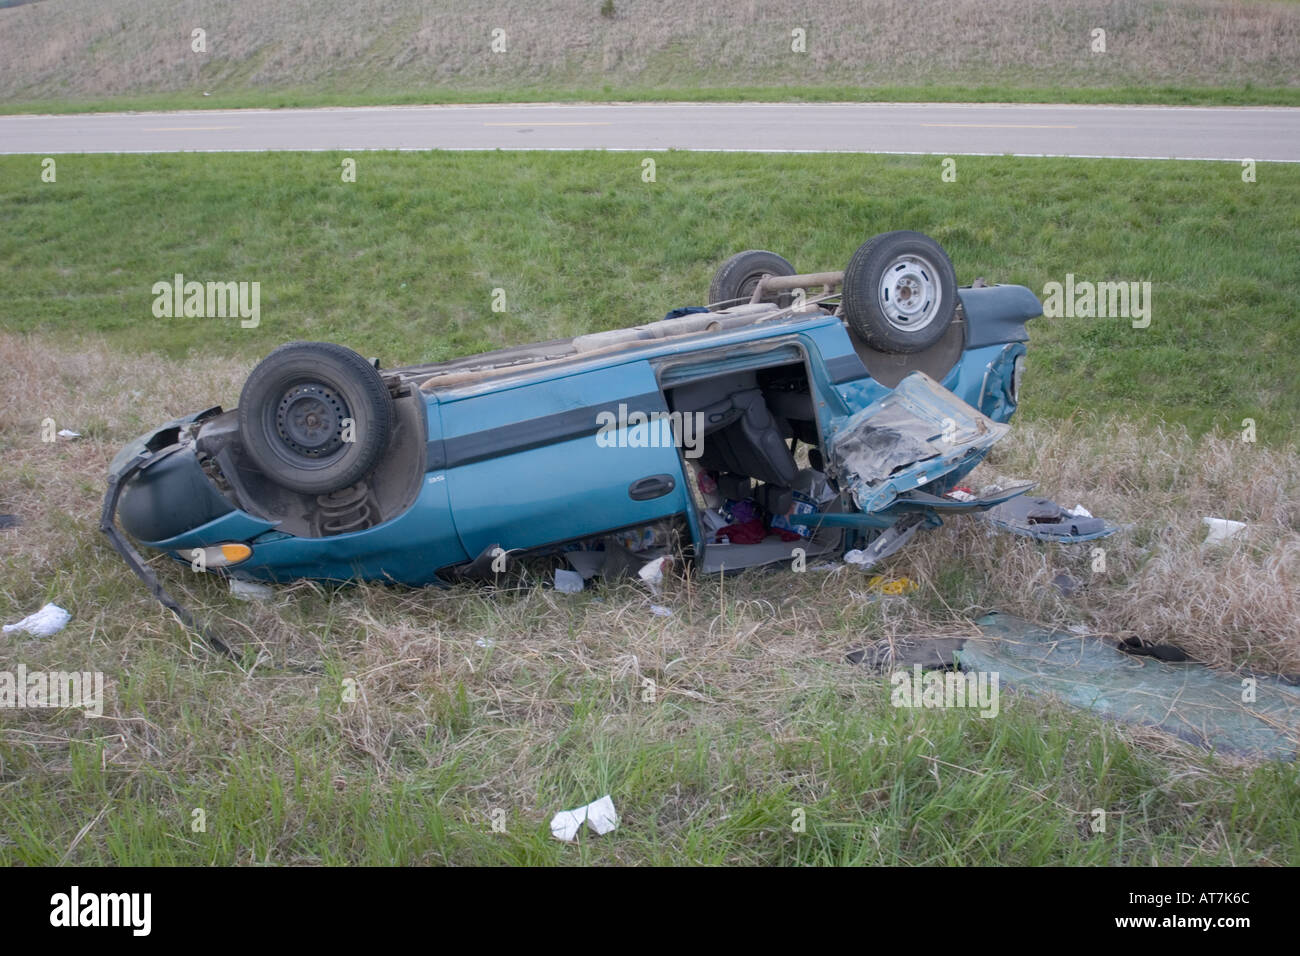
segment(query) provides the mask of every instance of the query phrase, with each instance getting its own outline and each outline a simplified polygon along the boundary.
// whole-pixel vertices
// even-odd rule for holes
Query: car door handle
[[[639,479],[630,485],[628,491],[630,498],[637,501],[649,500],[661,497],[673,491],[675,487],[675,479],[669,474],[660,474]]]

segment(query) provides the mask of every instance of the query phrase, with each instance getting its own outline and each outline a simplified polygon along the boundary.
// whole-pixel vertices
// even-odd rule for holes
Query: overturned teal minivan
[[[863,243],[843,271],[798,274],[786,259],[764,250],[739,253],[718,268],[705,306],[677,309],[658,321],[425,365],[387,369],[338,344],[298,342],[279,347],[252,370],[235,410],[213,408],[167,423],[127,445],[112,463],[101,526],[118,550],[164,602],[173,605],[129,538],[199,568],[255,579],[371,579],[418,585],[491,575],[515,558],[557,554],[587,574],[672,553],[706,572],[737,569],[854,549],[859,564],[878,560],[944,515],[989,509],[1029,489],[1027,484],[981,496],[957,486],[1006,430],[1017,403],[1029,320],[1042,313],[1034,293],[1017,285],[958,287],[953,267],[939,243],[916,232],[890,232]]]

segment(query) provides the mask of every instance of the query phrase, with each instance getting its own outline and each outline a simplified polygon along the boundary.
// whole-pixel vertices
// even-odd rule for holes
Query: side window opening
[[[819,529],[798,519],[817,511],[840,511],[840,493],[825,473],[815,403],[804,363],[793,363],[763,369],[732,372],[693,381],[666,390],[670,410],[694,417],[697,447],[682,449],[685,473],[704,544],[701,564],[705,571],[733,570],[791,559],[797,547],[808,557],[838,550],[843,536],[841,529]]]

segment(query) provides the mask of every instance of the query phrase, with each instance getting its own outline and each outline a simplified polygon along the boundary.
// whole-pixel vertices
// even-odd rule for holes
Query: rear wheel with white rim
[[[868,345],[885,352],[908,353],[924,350],[942,338],[953,318],[957,302],[957,281],[951,261],[938,242],[919,232],[895,231],[874,236],[856,250],[845,271],[842,302],[847,323]]]

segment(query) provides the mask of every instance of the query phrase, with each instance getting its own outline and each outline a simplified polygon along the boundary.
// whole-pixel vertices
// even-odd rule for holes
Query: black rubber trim
[[[446,466],[446,457],[443,439],[440,437],[426,442],[426,471],[436,471],[443,470]]]
[[[118,529],[115,520],[119,500],[125,484],[140,470],[153,462],[160,455],[146,450],[132,459],[124,468],[110,476],[101,514],[100,529],[108,538],[113,547],[161,604],[175,614],[187,628],[198,633],[214,650],[238,662],[240,657],[224,641],[196,622],[192,615],[164,589],[156,575],[132,545]]]
[[[513,454],[595,433],[600,429],[597,418],[602,411],[617,415],[620,404],[625,406],[628,412],[668,412],[662,393],[655,391],[600,404],[581,407],[454,437],[428,442],[426,446],[427,471],[457,467],[479,461]]]
[[[862,378],[869,377],[868,369],[857,354],[847,354],[828,359],[823,363],[832,384],[840,384]]]

